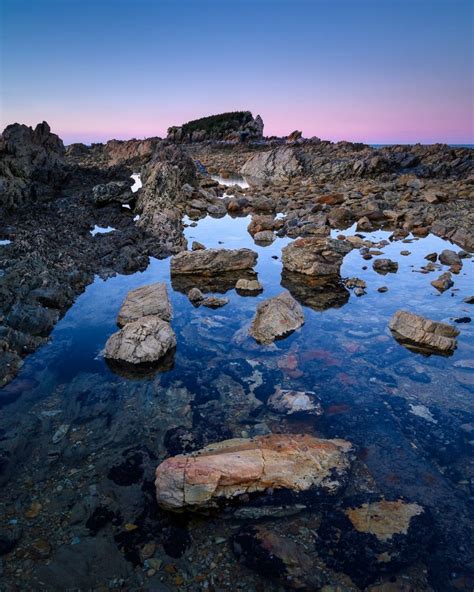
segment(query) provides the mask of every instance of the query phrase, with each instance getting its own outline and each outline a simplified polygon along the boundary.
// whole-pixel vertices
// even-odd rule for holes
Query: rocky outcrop
[[[389,327],[395,339],[403,345],[412,350],[427,354],[433,353],[445,355],[451,355],[457,346],[456,336],[460,333],[456,328],[448,324],[431,320],[409,312],[400,310],[395,313],[390,322]]]
[[[147,316],[127,324],[119,331],[113,334],[108,340],[105,347],[105,358],[113,361],[136,365],[157,363],[166,353],[176,346],[176,338],[170,324],[156,316]]]
[[[238,142],[252,140],[261,140],[263,136],[263,130],[264,126],[262,118],[258,114],[254,119],[250,111],[242,111],[238,112],[232,112],[215,115],[191,121],[181,126],[173,126],[168,129],[167,140],[174,142],[190,143],[208,141],[217,141]]]
[[[255,266],[258,255],[250,249],[243,248],[234,250],[226,249],[206,249],[194,251],[185,251],[171,257],[170,269],[172,275],[189,274],[195,274],[205,276],[213,276],[225,273],[251,269]]]
[[[324,495],[335,494],[344,486],[351,463],[351,444],[343,440],[321,440],[308,435],[282,435],[273,434],[252,439],[232,439],[210,445],[194,453],[172,457],[161,463],[156,470],[156,497],[159,505],[166,510],[196,510],[212,507],[225,500],[236,499],[242,494],[261,493],[268,489],[277,490],[282,489],[300,492],[311,490]]]
[[[277,339],[285,337],[300,327],[304,324],[304,314],[301,305],[293,298],[289,292],[284,292],[279,295],[265,301],[258,305],[257,310],[249,331],[249,335],[253,337],[256,341],[263,344],[267,344],[271,343]]]
[[[247,177],[269,181],[288,180],[300,175],[303,173],[303,165],[298,153],[293,147],[283,146],[267,152],[258,152],[251,156],[241,169],[241,174]]]
[[[51,133],[49,125],[44,121],[34,129],[25,125],[13,124],[6,127],[0,138],[0,206],[9,209],[19,208],[28,204],[49,200],[53,198],[64,181],[66,176],[64,158],[65,149],[62,140],[55,134]]]
[[[143,317],[148,316],[156,316],[165,321],[170,321],[172,317],[172,307],[169,298],[166,284],[159,282],[154,284],[143,286],[133,290],[128,293],[119,311],[117,319],[117,324],[122,327],[128,323],[138,320]]]
[[[347,241],[343,241],[325,238],[315,237],[297,239],[285,247],[282,251],[282,261],[284,270],[291,272],[295,272],[311,276],[335,276],[339,275],[342,262],[345,255],[352,250],[352,245]]]

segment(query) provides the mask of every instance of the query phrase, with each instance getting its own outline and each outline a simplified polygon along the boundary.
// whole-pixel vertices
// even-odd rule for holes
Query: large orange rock
[[[156,492],[158,504],[163,508],[176,511],[187,509],[192,510],[216,506],[218,501],[234,498],[245,493],[263,492],[268,489],[285,489],[301,492],[314,488],[325,494],[335,494],[345,483],[345,479],[351,464],[351,443],[341,439],[328,440],[320,439],[307,435],[288,435],[272,434],[251,439],[232,439],[210,445],[195,453],[171,457],[160,464],[156,470]]]

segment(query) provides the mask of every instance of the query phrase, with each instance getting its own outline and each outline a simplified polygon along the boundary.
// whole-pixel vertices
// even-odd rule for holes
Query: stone
[[[119,182],[111,182],[104,184],[99,184],[93,187],[92,192],[92,196],[93,200],[96,205],[103,205],[114,202],[122,204],[128,204],[134,200],[135,196],[131,189],[130,183],[121,181]]]
[[[207,248],[201,243],[197,241],[193,241],[192,244],[192,251],[203,250]]]
[[[272,180],[288,180],[293,178],[302,174],[303,170],[302,164],[294,147],[284,146],[268,151],[254,153],[241,168],[240,173],[245,176],[257,179]]]
[[[293,332],[304,324],[304,314],[301,305],[293,298],[289,292],[283,292],[279,295],[263,302],[258,305],[256,314],[249,330],[249,335],[253,337],[257,342],[264,344],[269,344],[278,338],[282,338]]]
[[[108,359],[131,364],[141,364],[157,362],[161,358],[170,350],[176,346],[176,338],[174,332],[169,323],[156,316],[146,316],[138,320],[127,323],[121,330],[113,334],[108,340],[105,347],[105,357]]]
[[[240,278],[235,285],[235,289],[239,291],[246,292],[260,292],[264,289],[260,282],[256,279],[250,279]]]
[[[223,298],[212,296],[208,296],[210,297],[205,297],[200,303],[200,305],[210,308],[219,308],[227,304],[228,304],[229,300],[228,298]]]
[[[398,263],[389,259],[383,258],[381,259],[376,259],[372,265],[374,270],[381,275],[385,275],[388,273],[396,273],[398,270]]]
[[[195,287],[188,292],[188,298],[192,304],[197,304],[203,301],[205,297],[201,290],[199,288]]]
[[[457,252],[447,249],[445,249],[440,253],[439,258],[440,263],[444,265],[462,265],[462,261]]]
[[[170,269],[172,275],[183,274],[195,274],[207,276],[219,275],[223,273],[228,272],[251,269],[256,265],[258,254],[249,249],[243,248],[234,250],[228,249],[209,249],[194,251],[184,251],[175,255],[171,258]]]
[[[451,355],[456,347],[457,343],[456,338],[459,333],[458,329],[448,324],[427,319],[419,315],[405,311],[399,310],[393,316],[389,324],[389,327],[395,339],[400,343],[410,349],[428,354],[432,353],[444,355]]]
[[[289,134],[286,141],[288,142],[286,143],[292,143],[297,141],[301,139],[302,137],[302,132],[298,130],[295,130]]]
[[[255,242],[265,243],[269,244],[273,242],[274,241],[276,237],[273,231],[267,230],[263,231],[261,231],[254,234],[253,238],[254,238]]]
[[[441,293],[445,291],[454,285],[451,274],[452,273],[446,272],[442,274],[436,279],[432,281],[431,284],[434,287]]]
[[[157,283],[140,287],[133,290],[128,293],[119,311],[117,319],[117,323],[121,328],[128,323],[139,319],[146,316],[155,316],[160,318],[165,321],[170,321],[172,317],[172,307],[169,298],[166,284],[158,281]]]
[[[302,413],[306,414],[320,416],[323,412],[320,400],[314,392],[308,391],[303,391],[287,390],[278,388],[270,397],[267,402],[268,405],[272,410],[289,416]]]
[[[269,489],[275,490],[282,489],[300,492],[311,490],[326,495],[334,495],[344,487],[351,464],[351,444],[344,440],[323,440],[307,435],[272,434],[251,439],[238,438],[215,443],[193,453],[171,457],[161,463],[156,470],[156,495],[159,506],[168,510],[197,510],[217,506],[218,502],[237,498],[244,493],[262,493]]]
[[[317,237],[311,237],[297,239],[282,249],[282,258],[283,268],[288,271],[313,276],[334,276],[339,275],[342,262],[345,255],[352,250],[352,246],[348,241]]]

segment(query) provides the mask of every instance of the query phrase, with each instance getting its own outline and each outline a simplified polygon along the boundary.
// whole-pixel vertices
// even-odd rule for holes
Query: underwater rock
[[[389,323],[389,327],[395,339],[400,343],[410,349],[428,354],[433,353],[445,355],[451,355],[457,345],[456,336],[460,333],[456,328],[448,324],[440,322],[436,322],[418,315],[405,311],[400,310],[396,312]]]
[[[254,267],[256,263],[258,254],[249,249],[243,248],[234,250],[228,249],[208,249],[193,251],[184,251],[176,255],[171,258],[170,269],[172,275],[183,274],[213,275],[240,270],[250,269]]]
[[[133,290],[128,293],[119,311],[117,319],[117,323],[120,327],[146,316],[156,316],[165,321],[170,321],[172,317],[172,308],[165,283],[157,282],[157,283],[140,287]]]
[[[320,590],[322,583],[322,577],[315,568],[314,561],[307,553],[304,546],[267,529],[263,526],[243,526],[232,538],[232,547],[234,552],[243,562],[246,566],[269,578],[281,580],[286,589],[299,590]]]
[[[318,530],[318,550],[329,567],[348,574],[359,587],[364,588],[382,575],[390,574],[405,566],[417,561],[432,538],[431,516],[419,503],[409,503],[399,499],[392,501],[381,499],[342,509],[324,513],[321,525]]]
[[[306,435],[294,435],[272,434],[251,439],[230,439],[210,445],[194,453],[168,458],[157,467],[155,484],[158,504],[165,509],[177,511],[185,509],[191,510],[215,507],[218,501],[235,498],[244,493],[263,492],[268,489],[283,489],[301,492],[314,489],[318,493],[326,495],[335,494],[344,486],[351,463],[351,443],[344,440],[325,440]]]
[[[315,276],[307,276],[299,273],[283,270],[281,277],[281,286],[289,290],[292,296],[301,304],[309,307],[317,311],[322,311],[331,308],[338,308],[343,306],[349,301],[350,293],[342,283],[340,276],[330,276],[319,278]]]
[[[119,331],[113,334],[108,340],[105,347],[105,357],[109,359],[124,362],[131,364],[143,364],[156,362],[161,358],[172,348],[176,346],[176,338],[174,332],[169,323],[156,316],[146,316],[138,320],[128,323]]]
[[[275,339],[284,337],[300,327],[304,324],[304,314],[301,305],[292,297],[290,293],[285,291],[279,295],[263,302],[258,305],[256,313],[249,330],[249,335],[253,337],[257,342],[265,344],[272,343]]]
[[[345,255],[353,249],[352,245],[347,241],[318,237],[310,237],[297,239],[285,247],[282,251],[282,258],[283,268],[288,271],[313,276],[335,276],[339,275],[341,263]]]
[[[274,394],[270,396],[267,403],[270,408],[276,412],[288,415],[300,414],[301,413],[312,415],[322,415],[323,411],[319,399],[315,393],[311,391],[304,391],[286,390],[277,388]]]

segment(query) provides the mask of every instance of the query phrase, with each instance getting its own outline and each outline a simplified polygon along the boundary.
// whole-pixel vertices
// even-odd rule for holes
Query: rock
[[[239,111],[237,112],[231,112],[214,115],[191,121],[181,126],[173,126],[168,128],[167,139],[173,142],[179,142],[192,143],[210,141],[216,141],[239,142],[247,140],[262,140],[264,124],[260,114],[253,118],[251,111]]]
[[[273,242],[274,241],[276,237],[274,233],[271,231],[267,230],[265,231],[261,231],[254,234],[254,239],[256,243],[265,243],[269,244]]]
[[[203,301],[205,297],[201,290],[196,287],[193,287],[188,293],[188,298],[190,302],[196,305]]]
[[[451,273],[447,272],[440,275],[437,279],[432,281],[431,284],[434,287],[441,293],[445,291],[454,285],[452,278]]]
[[[246,566],[264,576],[273,579],[279,579],[282,583],[285,590],[320,590],[323,582],[323,578],[318,571],[314,569],[314,561],[308,554],[304,546],[267,529],[263,526],[243,526],[232,538],[232,546],[235,553],[243,562]]]
[[[16,209],[34,202],[48,201],[54,198],[66,178],[66,168],[64,160],[65,149],[62,140],[55,134],[51,133],[49,125],[45,122],[41,122],[35,129],[17,123],[7,126],[0,137],[0,206],[9,209]]]
[[[127,323],[121,330],[113,334],[108,340],[105,347],[105,357],[112,360],[134,364],[152,363],[157,361],[176,345],[176,337],[169,323],[156,316],[146,316],[138,320]]]
[[[301,304],[309,307],[317,311],[325,310],[333,307],[338,308],[346,304],[349,300],[350,294],[343,284],[340,280],[340,276],[309,276],[298,273],[286,271],[284,268],[281,277],[281,286],[289,290],[292,296]]]
[[[277,222],[273,216],[264,215],[260,215],[254,214],[247,228],[248,232],[253,236],[258,233],[264,231],[272,231],[278,226]]]
[[[441,264],[446,265],[462,265],[461,259],[458,254],[454,251],[446,249],[441,252],[439,256],[439,260]]]
[[[117,324],[122,327],[128,323],[139,319],[146,316],[156,316],[165,321],[170,321],[172,317],[172,307],[168,295],[166,283],[159,282],[154,284],[143,286],[133,290],[128,293],[119,311],[117,319]]]
[[[274,411],[288,415],[300,414],[301,413],[319,416],[323,413],[320,401],[316,394],[310,391],[305,391],[285,390],[277,388],[273,395],[271,395],[267,402],[268,406]]]
[[[396,340],[410,349],[428,354],[432,353],[446,355],[451,355],[457,345],[456,336],[460,333],[457,329],[449,324],[433,321],[412,313],[400,310],[395,313],[390,322],[389,327]]]
[[[270,151],[258,152],[252,155],[240,170],[241,174],[247,177],[252,177],[256,179],[271,180],[289,180],[296,176],[301,175],[303,171],[303,167],[294,148],[287,146],[283,146]]]
[[[474,304],[474,296],[470,296],[463,299],[463,303],[464,302],[468,304]]]
[[[380,499],[324,513],[318,532],[319,538],[318,550],[329,567],[348,574],[359,587],[363,589],[381,576],[394,573],[403,567],[415,562],[429,545],[433,535],[431,515],[420,504],[406,502],[400,499],[393,501]]]
[[[247,279],[241,278],[236,282],[235,288],[237,291],[248,292],[260,292],[264,289],[260,282],[256,279]]]
[[[213,296],[211,296],[203,299],[200,303],[200,305],[210,308],[219,308],[227,304],[228,304],[229,300],[228,298],[221,298]]]
[[[207,249],[206,248],[203,244],[197,241],[193,241],[192,244],[192,251],[203,250]]]
[[[351,463],[351,444],[343,440],[321,440],[308,435],[282,435],[272,434],[251,439],[231,439],[210,445],[196,452],[169,458],[157,466],[155,482],[157,501],[162,508],[177,511],[185,509],[192,510],[216,506],[218,502],[236,498],[244,493],[261,493],[270,488],[274,490],[283,489],[299,492],[312,491],[325,495],[335,494],[345,485]]]
[[[185,251],[171,257],[170,270],[172,275],[181,274],[194,274],[211,276],[234,271],[250,269],[254,267],[256,263],[258,254],[249,249],[244,248],[235,250],[225,249],[209,249],[194,251]]]
[[[257,342],[264,344],[272,343],[275,339],[284,337],[300,327],[304,324],[304,316],[302,307],[288,292],[284,292],[279,295],[263,302],[258,305],[256,314],[249,330],[249,335],[253,337]]]
[[[398,263],[389,259],[382,258],[384,259],[378,259],[373,262],[373,269],[378,273],[382,275],[386,275],[388,273],[396,273],[398,270]]]
[[[100,184],[93,187],[92,192],[93,201],[97,205],[104,205],[108,203],[115,202],[123,204],[127,204],[134,200],[135,196],[131,189],[131,184],[124,182],[110,182],[106,184]]]
[[[339,275],[343,258],[352,249],[352,245],[347,241],[316,237],[297,239],[282,249],[282,258],[283,268],[288,271],[300,273],[313,276],[335,276]]]
[[[302,137],[302,133],[301,131],[295,130],[289,134],[286,141],[288,142],[286,143],[292,143],[297,141],[301,139]]]
[[[436,262],[438,257],[438,256],[436,252],[434,252],[425,256],[425,259],[429,260],[427,261]]]

